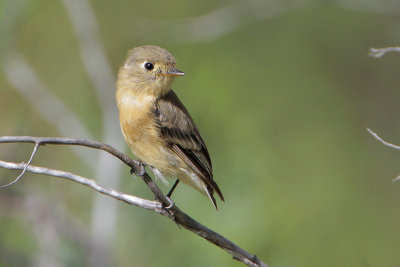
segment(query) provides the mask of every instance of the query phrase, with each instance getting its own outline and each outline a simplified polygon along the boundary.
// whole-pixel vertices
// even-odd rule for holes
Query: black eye
[[[154,65],[152,63],[148,63],[148,62],[144,64],[145,69],[149,70],[149,71],[154,69]]]

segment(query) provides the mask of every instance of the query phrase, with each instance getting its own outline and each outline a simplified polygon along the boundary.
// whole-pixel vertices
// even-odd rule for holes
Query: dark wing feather
[[[203,139],[201,137],[199,132],[190,115],[186,109],[173,91],[171,89],[167,94],[157,99],[154,112],[156,119],[156,121],[160,129],[160,133],[164,139],[168,142],[174,152],[198,175],[207,186],[211,194],[216,191],[222,200],[224,199],[218,185],[214,182],[213,178],[211,160]]]

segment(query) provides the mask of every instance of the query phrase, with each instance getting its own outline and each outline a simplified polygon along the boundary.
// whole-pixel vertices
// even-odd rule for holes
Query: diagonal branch
[[[375,138],[379,141],[386,146],[399,150],[400,150],[400,146],[395,145],[384,140],[380,137],[374,132],[371,129],[367,128],[367,131]],[[395,178],[391,180],[393,181],[391,182],[395,182],[400,180],[400,175]]]
[[[264,267],[268,266],[254,255],[244,250],[226,238],[201,224],[182,211],[175,205],[171,205],[172,201],[164,195],[146,172],[143,164],[137,161],[131,159],[123,153],[109,145],[91,140],[83,139],[48,137],[14,136],[4,136],[0,138],[0,143],[33,143],[37,146],[49,144],[58,145],[78,145],[103,150],[111,154],[119,159],[132,168],[136,175],[141,176],[155,196],[158,202],[143,199],[133,196],[121,193],[115,190],[106,188],[92,180],[66,172],[33,166],[23,163],[19,164],[0,161],[0,167],[12,169],[25,169],[30,172],[39,173],[68,179],[87,186],[101,193],[133,205],[149,209],[154,211],[169,218],[182,227],[198,235],[226,251],[232,255],[234,259],[238,260],[250,266],[260,266]],[[172,208],[166,209],[169,205]]]
[[[375,138],[383,144],[387,146],[395,149],[400,150],[400,146],[395,145],[384,140],[380,137],[374,132],[371,129],[367,128],[367,131]]]

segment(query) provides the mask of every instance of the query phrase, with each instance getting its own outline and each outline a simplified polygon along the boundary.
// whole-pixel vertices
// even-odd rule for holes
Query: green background
[[[366,130],[367,126],[394,143],[400,144],[399,108],[400,96],[399,53],[390,53],[379,59],[368,56],[368,48],[398,45],[400,4],[392,1],[230,1],[158,1],[102,0],[89,2],[98,29],[94,32],[81,27],[85,35],[76,35],[64,2],[50,0],[4,1],[0,2],[0,135],[83,137],[89,136],[67,136],[39,112],[31,96],[21,93],[10,80],[10,58],[16,53],[27,63],[48,92],[62,102],[81,122],[95,140],[104,141],[104,111],[84,64],[79,43],[96,33],[114,78],[130,47],[148,44],[159,45],[169,50],[178,60],[178,67],[188,75],[175,80],[173,88],[191,113],[206,142],[213,161],[214,176],[226,199],[216,213],[209,200],[190,188],[180,185],[172,196],[177,205],[195,219],[226,237],[272,266],[399,266],[400,184],[390,182],[399,173],[400,152],[380,145]],[[97,266],[243,266],[227,253],[154,213],[110,199],[80,185],[50,177],[26,174],[19,183],[0,191],[0,266],[94,266],[92,248],[104,245],[104,253],[97,255]],[[41,147],[32,164],[69,171],[97,180],[96,168],[86,165],[70,148],[59,146]],[[93,228],[93,204],[98,197],[117,208],[109,237]],[[120,179],[118,190],[150,199],[154,198],[141,180],[130,178],[128,168],[117,162],[121,173],[108,179]],[[21,144],[0,144],[0,159],[19,162],[28,160],[33,145]],[[19,173],[0,169],[0,184],[6,184]],[[131,155],[118,132],[111,144]],[[115,108],[114,87],[110,86],[107,101]],[[97,151],[88,159],[96,165]],[[108,220],[107,205],[101,219]],[[11,70],[22,81],[27,77]],[[159,183],[164,193],[170,188]],[[22,85],[29,92],[30,82]],[[77,15],[84,18],[88,15],[83,12]]]

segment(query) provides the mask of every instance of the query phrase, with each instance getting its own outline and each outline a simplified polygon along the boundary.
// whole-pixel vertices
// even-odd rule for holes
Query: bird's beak
[[[171,68],[169,71],[165,72],[165,75],[168,76],[185,76],[185,73],[175,68]]]

